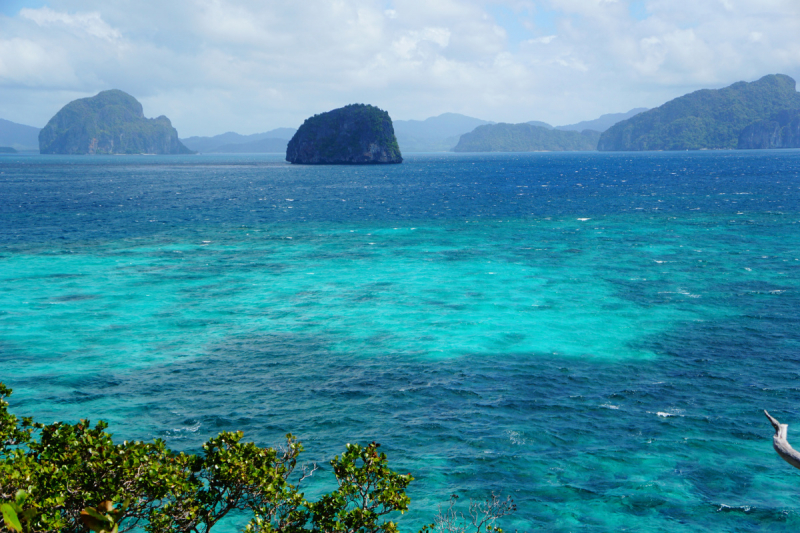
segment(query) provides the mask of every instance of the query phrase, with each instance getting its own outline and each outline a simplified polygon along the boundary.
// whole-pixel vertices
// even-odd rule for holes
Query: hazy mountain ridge
[[[13,148],[18,151],[38,151],[39,147],[39,133],[42,129],[31,126],[20,124],[6,120],[0,118],[0,146]]]
[[[796,90],[795,80],[785,75],[777,74],[765,76],[754,82],[738,82],[722,89],[702,89],[674,99],[660,106],[618,123],[603,133],[598,144],[598,149],[608,151],[727,149],[737,148],[740,134],[747,126],[775,115],[781,111],[800,108],[800,95]]]
[[[461,135],[473,131],[476,127],[487,124],[495,124],[493,122],[475,118],[456,113],[445,113],[423,120],[399,120],[393,121],[394,129],[401,152],[434,152],[451,151],[459,142]]]
[[[555,129],[567,131],[576,131],[580,132],[586,130],[590,130],[597,131],[602,133],[621,121],[626,120],[638,114],[648,110],[648,108],[636,108],[624,113],[616,113],[604,114],[595,120],[583,121],[573,124],[560,126],[556,126]]]
[[[188,148],[201,153],[285,153],[286,146],[297,130],[293,128],[278,128],[266,132],[247,135],[243,135],[233,132],[229,132],[210,137],[196,136],[189,137],[181,140]],[[284,141],[281,148],[280,143],[275,141]]]
[[[527,124],[534,126],[542,127],[546,129],[555,129],[553,128],[555,127],[548,123],[541,121],[532,120],[524,123]]]

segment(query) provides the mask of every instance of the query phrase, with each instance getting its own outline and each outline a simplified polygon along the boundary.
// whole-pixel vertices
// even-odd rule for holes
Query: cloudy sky
[[[653,107],[692,90],[719,87],[780,72],[800,80],[800,0],[57,0],[0,0],[0,118],[40,127],[67,102],[111,88],[124,89],[142,102],[146,116],[168,115],[182,137],[226,132],[253,133],[284,126],[297,127],[307,116],[354,102],[370,103],[387,110],[394,119],[422,119],[445,112],[456,112],[489,120],[511,122],[542,120],[558,126],[636,107]]]

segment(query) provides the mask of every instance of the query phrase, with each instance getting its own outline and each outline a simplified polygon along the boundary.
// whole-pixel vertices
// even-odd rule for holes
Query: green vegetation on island
[[[110,90],[101,92],[93,97],[75,100],[63,107],[39,133],[39,146],[41,154],[187,154],[193,153],[180,142],[177,132],[167,117],[161,116],[154,119],[145,119],[141,104],[132,96],[120,90]]]
[[[800,96],[795,89],[795,80],[785,75],[777,74],[765,76],[753,83],[739,82],[725,88],[716,90],[704,89],[674,99],[661,106],[639,114],[616,124],[601,135],[597,149],[605,151],[729,149],[738,148],[740,133],[751,124],[771,117],[782,111],[800,108]]]
[[[402,163],[402,158],[389,113],[371,105],[352,104],[328,112],[315,115],[305,120],[288,144],[286,154],[286,161],[298,164],[367,164]]]
[[[471,132],[463,135],[453,151],[458,152],[522,152],[545,151],[590,151],[595,150],[600,136],[599,132],[588,130],[579,133],[574,131],[563,131],[525,123],[521,124],[513,124],[502,123],[480,126]]]
[[[738,138],[738,149],[768,149],[791,148],[800,148],[800,109],[782,111],[768,119],[756,122],[743,129]]]
[[[389,469],[387,457],[374,442],[366,446],[347,444],[344,453],[330,461],[337,488],[310,502],[301,491],[303,481],[319,469],[316,465],[297,465],[303,446],[290,434],[281,450],[244,442],[242,432],[223,432],[207,441],[198,455],[169,450],[163,440],[115,443],[104,422],[92,426],[89,422],[40,424],[29,418],[20,419],[8,412],[10,389],[0,384],[0,533],[86,532],[115,533],[133,530],[151,533],[206,533],[232,513],[250,518],[246,533],[397,533],[397,524],[387,519],[408,510],[410,499],[405,491],[414,478]],[[493,496],[486,503],[471,503],[472,524],[464,523],[452,505],[420,532],[463,533],[468,525],[476,533],[502,532],[494,525],[497,519],[515,510],[514,502]]]

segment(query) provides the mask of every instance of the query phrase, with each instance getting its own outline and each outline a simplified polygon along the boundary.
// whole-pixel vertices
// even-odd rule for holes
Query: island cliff
[[[765,76],[751,83],[739,82],[723,89],[713,90],[706,89],[690,93],[616,124],[601,135],[597,150],[606,151],[631,150],[674,150],[729,149],[737,148],[740,134],[746,127],[755,122],[767,119],[783,110],[800,109],[800,95],[795,88],[795,80],[785,75],[778,74]]]
[[[286,154],[286,161],[297,164],[372,164],[401,163],[402,159],[399,147],[395,136],[391,118],[387,112],[370,105],[352,104],[341,108],[319,114],[305,120],[288,144]]]
[[[800,148],[800,110],[784,110],[769,118],[749,125],[739,134],[738,143],[738,149],[765,149],[788,148]]]
[[[186,154],[193,153],[180,142],[177,132],[167,117],[163,116],[153,119],[145,119],[141,104],[132,96],[120,90],[110,90],[101,92],[93,97],[75,100],[63,107],[39,133],[39,146],[41,154]]]

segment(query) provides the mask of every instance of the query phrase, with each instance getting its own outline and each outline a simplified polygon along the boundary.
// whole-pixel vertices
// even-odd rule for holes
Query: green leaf
[[[21,490],[18,490],[15,496],[15,501],[17,505],[21,508],[27,500],[29,496],[27,492],[23,490],[19,489]]]
[[[6,503],[1,505],[0,508],[2,511],[3,518],[5,523],[8,528],[19,533],[22,533],[22,526],[20,522],[16,512],[11,505]]]

